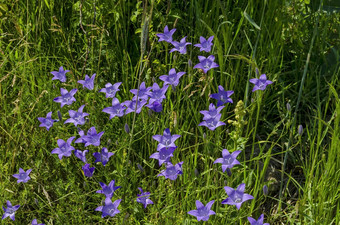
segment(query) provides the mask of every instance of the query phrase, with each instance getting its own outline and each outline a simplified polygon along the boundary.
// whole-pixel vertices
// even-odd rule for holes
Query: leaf
[[[48,9],[50,9],[50,7],[48,1],[49,0],[44,0],[45,3]]]
[[[244,16],[256,29],[261,30],[261,29],[256,23],[249,15],[250,14],[245,13],[247,12],[245,10],[243,14]]]

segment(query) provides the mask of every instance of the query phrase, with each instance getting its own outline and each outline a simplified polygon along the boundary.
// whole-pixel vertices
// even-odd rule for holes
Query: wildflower
[[[65,121],[64,124],[69,123],[73,123],[75,126],[80,125],[84,125],[86,121],[85,120],[85,116],[89,116],[89,114],[87,113],[83,113],[83,109],[85,106],[86,105],[82,105],[78,110],[77,112],[73,110],[69,110],[69,112],[70,118]]]
[[[200,62],[201,63],[196,64],[194,67],[194,68],[198,68],[203,70],[204,73],[207,73],[210,69],[219,67],[219,65],[218,64],[214,62],[215,58],[213,55],[208,56],[207,58],[203,56],[198,56],[198,58]]]
[[[114,193],[117,189],[121,188],[121,186],[115,186],[115,180],[113,180],[108,184],[110,185],[103,184],[105,183],[99,182],[99,183],[102,189],[103,190],[99,190],[95,192],[97,193],[104,194],[106,197],[107,198],[111,199],[112,198]]]
[[[259,79],[255,78],[248,80],[252,83],[255,84],[254,89],[253,87],[252,92],[256,91],[257,90],[265,90],[266,86],[273,83],[272,81],[268,80],[267,79],[266,74],[262,74]]]
[[[125,114],[127,114],[131,112],[134,112],[138,114],[141,112],[142,108],[147,102],[147,100],[134,100],[130,101],[126,101],[122,103],[123,106],[124,104],[127,108],[125,112]],[[136,105],[137,103],[137,107],[136,109]]]
[[[69,93],[66,89],[62,88],[60,89],[61,93],[61,96],[58,97],[53,99],[53,101],[60,103],[61,103],[61,108],[65,105],[70,105],[75,101],[77,100],[72,96],[77,92],[77,89],[72,89]]]
[[[269,186],[265,185],[263,187],[263,195],[266,196],[268,195],[268,187]]]
[[[301,136],[303,132],[303,127],[300,123],[300,125],[298,125],[298,132],[299,136]]]
[[[112,106],[110,107],[105,108],[101,111],[110,114],[110,119],[114,118],[115,116],[120,117],[122,117],[124,114],[124,110],[126,107],[122,104],[120,104],[119,100],[117,98],[113,98],[112,101]]]
[[[58,154],[59,159],[61,160],[63,156],[67,157],[71,156],[73,150],[75,150],[76,149],[72,146],[71,145],[72,142],[75,137],[73,136],[72,136],[65,142],[64,140],[60,139],[57,140],[58,148],[53,149],[51,153],[54,154]]]
[[[29,169],[25,172],[22,168],[19,168],[19,174],[15,174],[12,176],[18,179],[17,182],[17,183],[24,182],[22,183],[27,183],[27,181],[31,179],[29,176],[29,175],[32,170],[33,169]]]
[[[8,217],[10,217],[14,222],[15,218],[15,211],[17,211],[20,206],[21,205],[12,206],[11,202],[9,201],[7,201],[7,209],[4,207],[2,207],[4,211],[4,213],[2,217],[2,220]]]
[[[50,113],[47,113],[46,118],[40,117],[38,117],[38,121],[39,120],[41,124],[40,123],[39,127],[46,127],[47,130],[49,131],[49,130],[53,125],[53,123],[58,121],[59,120],[55,120],[51,118],[52,112],[48,112]]]
[[[171,49],[169,53],[171,53],[175,51],[177,51],[181,54],[186,54],[186,47],[187,45],[191,45],[193,43],[186,42],[186,36],[179,41],[181,42],[173,41],[170,43],[175,47]]]
[[[214,211],[210,209],[214,202],[214,200],[211,201],[206,204],[206,206],[204,206],[204,205],[201,201],[197,200],[196,201],[196,206],[197,210],[192,210],[187,213],[193,216],[197,217],[198,222],[199,221],[204,220],[202,221],[207,221],[211,215],[215,215],[215,213]]]
[[[158,42],[163,41],[167,41],[165,42],[171,43],[172,41],[172,36],[176,30],[175,28],[169,31],[168,26],[165,26],[164,31],[164,33],[155,34],[159,37],[159,38]]]
[[[80,136],[80,138],[79,138],[74,142],[77,143],[87,143],[83,140],[83,136],[84,138],[86,136],[84,132],[84,131],[79,128],[78,127],[78,132]]]
[[[147,87],[146,89],[145,82],[142,82],[140,85],[139,89],[132,89],[129,91],[135,95],[132,100],[136,100],[137,96],[138,93],[138,100],[148,100],[151,88],[152,87]]]
[[[110,216],[112,217],[117,214],[121,212],[117,209],[122,199],[119,199],[115,201],[114,200],[113,204],[110,198],[106,198],[105,200],[105,204],[104,206],[100,206],[95,209],[95,211],[101,211],[102,213],[102,218],[106,216]]]
[[[101,132],[97,134],[95,127],[92,127],[88,130],[87,135],[82,136],[82,140],[85,141],[85,147],[90,146],[88,145],[99,146],[100,144],[100,139],[101,137],[104,133],[104,131]]]
[[[87,163],[86,156],[86,152],[87,154],[88,150],[81,151],[79,150],[75,150],[75,151],[74,153],[77,158],[81,160],[85,163]]]
[[[85,75],[85,80],[80,80],[77,82],[83,85],[83,88],[88,88],[86,89],[93,90],[94,88],[94,81],[96,74],[95,72],[91,77],[91,78],[87,75]]]
[[[145,208],[146,208],[148,204],[154,204],[152,200],[151,202],[150,198],[149,200],[150,192],[143,192],[142,188],[138,187],[138,188],[141,192],[141,194],[137,194],[138,198],[137,196],[137,201],[138,203],[142,203],[144,207]]]
[[[231,155],[227,149],[223,149],[222,153],[222,157],[224,158],[219,158],[213,162],[215,163],[213,164],[217,163],[221,163],[222,165],[222,170],[224,173],[227,168],[231,169],[234,165],[237,165],[241,163],[235,158],[242,152],[240,151],[234,151]]]
[[[101,153],[96,152],[92,155],[96,158],[95,163],[100,162],[105,166],[109,160],[110,157],[114,155],[114,153],[110,152],[107,151],[109,150],[105,147],[103,147],[101,151]]]
[[[152,110],[156,112],[161,112],[163,108],[161,103],[157,101],[153,101],[155,102],[150,103],[147,105],[145,106]]]
[[[172,147],[178,147],[173,143],[182,135],[176,135],[178,134],[172,135],[171,136],[170,129],[168,128],[164,130],[163,135],[156,135],[152,136],[153,139],[159,142],[158,146],[157,147],[157,151],[161,151],[159,150],[165,147],[167,148]]]
[[[46,225],[42,223],[40,224],[41,223],[38,224],[37,219],[33,219],[32,223],[30,224],[32,225]]]
[[[233,103],[233,100],[229,97],[235,92],[233,91],[224,91],[224,89],[220,84],[218,87],[218,93],[211,94],[210,97],[219,101],[217,103],[217,107],[218,107],[224,104],[229,103]]]
[[[249,221],[251,225],[271,225],[268,223],[263,223],[264,221],[264,214],[261,214],[259,218],[258,219],[258,220],[253,219],[255,218],[249,217],[248,216],[248,221]]]
[[[150,156],[150,158],[153,158],[159,160],[159,166],[160,166],[164,163],[169,162],[171,157],[173,157],[173,154],[172,154],[176,148],[177,147],[168,147],[170,148],[163,147],[158,151]]]
[[[163,81],[164,81],[164,84],[162,85],[168,85],[166,84],[172,85],[176,87],[179,83],[179,79],[186,73],[184,72],[180,72],[176,73],[176,71],[173,67],[172,70],[171,68],[168,74],[170,75],[163,75],[158,78]]]
[[[201,48],[200,49],[200,51],[210,52],[211,50],[211,46],[213,45],[212,41],[214,37],[215,36],[210,36],[207,41],[204,37],[201,36],[200,39],[200,44],[196,44],[193,46]]]
[[[114,98],[117,91],[119,91],[119,87],[122,83],[123,82],[119,82],[112,85],[111,83],[107,83],[104,88],[103,88],[99,91],[102,92],[106,93],[106,98]]]
[[[154,83],[152,87],[152,92],[147,94],[150,97],[149,104],[151,104],[156,101],[160,103],[166,98],[165,94],[168,88],[168,85],[163,85],[163,86],[161,89],[157,83]]]
[[[59,69],[59,71],[55,71],[49,72],[55,76],[51,79],[54,80],[60,80],[62,82],[66,82],[66,73],[71,71],[69,70],[64,70],[62,66]]]
[[[93,173],[95,169],[95,167],[90,167],[90,164],[85,164],[82,168],[83,171],[85,176],[88,177],[92,177],[93,175]]]
[[[166,168],[166,169],[161,171],[161,173],[157,175],[157,177],[162,176],[171,180],[176,180],[178,175],[183,174],[182,170],[182,166],[183,162],[184,161],[180,162],[175,165],[174,165],[170,162],[167,163]]]
[[[220,111],[225,107],[223,106],[221,106],[216,109],[215,105],[212,102],[209,106],[209,111],[203,110],[205,111],[200,111],[200,113],[204,115],[203,120],[205,120],[209,119],[214,118],[219,115],[220,115]]]
[[[224,188],[229,197],[221,202],[223,203],[221,204],[235,205],[237,208],[239,210],[243,202],[253,199],[254,197],[248,194],[244,194],[245,186],[245,184],[243,183],[239,185],[236,190],[230,187],[226,186]]]
[[[216,117],[208,119],[200,123],[198,126],[205,126],[209,128],[209,129],[213,131],[218,127],[224,125],[225,125],[225,123],[220,121],[219,121],[221,117],[221,114],[217,115]]]
[[[125,132],[129,134],[130,133],[130,129],[128,124],[126,123],[124,126],[124,128]]]

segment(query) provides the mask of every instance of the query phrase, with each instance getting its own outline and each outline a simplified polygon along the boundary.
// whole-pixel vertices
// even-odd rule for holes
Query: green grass
[[[14,223],[8,217],[0,224],[28,224],[35,218],[47,224],[198,224],[197,220],[186,212],[195,209],[195,200],[201,200],[204,204],[215,199],[212,209],[217,213],[204,224],[248,224],[247,216],[257,218],[264,212],[266,222],[273,224],[340,224],[340,157],[340,98],[340,14],[336,1],[289,1],[223,0],[152,1],[110,0],[90,1],[53,0],[35,1],[0,1],[0,205],[4,206],[7,199],[20,206]],[[156,82],[161,84],[158,77],[167,73],[172,68],[186,72],[176,89],[169,91],[163,105],[163,112],[150,114],[145,107],[140,114],[131,114],[110,120],[101,110],[112,103],[99,90],[107,83],[123,82],[117,97],[122,101],[133,98],[129,91],[144,81],[148,87]],[[84,177],[81,168],[83,163],[74,156],[60,160],[51,151],[57,147],[57,140],[79,135],[73,124],[56,123],[49,131],[39,127],[38,117],[45,117],[51,110],[55,119],[59,109],[64,121],[69,117],[68,110],[77,108],[86,103],[84,111],[90,113],[89,122],[80,127],[85,130],[95,126],[98,131],[104,131],[100,147],[89,146],[87,158],[96,169],[93,178]],[[188,54],[168,53],[172,46],[158,41],[156,34],[162,32],[165,25],[176,28],[174,39],[179,40],[186,35],[189,42],[198,43],[200,36],[214,36],[212,53],[220,66],[205,75],[192,67],[198,63],[197,55],[202,55],[197,48],[188,45]],[[148,157],[156,151],[157,143],[151,137],[156,134],[162,134],[165,128],[170,128],[172,134],[180,134],[172,163],[183,161],[183,173],[175,182],[156,176],[161,171],[157,161]],[[216,103],[209,95],[217,92],[218,85],[235,92],[232,96],[234,103],[226,105],[222,112],[222,121],[228,124],[213,131],[198,126],[203,117],[198,111],[207,109],[210,103]],[[121,212],[114,217],[101,218],[101,213],[94,211],[104,199],[102,195],[94,193],[100,189],[99,182],[109,183],[113,178],[121,188],[116,191],[112,200],[123,199],[119,208]],[[246,183],[246,193],[253,195],[255,200],[245,202],[239,211],[233,206],[220,204],[227,196],[223,186],[237,187],[241,183]],[[233,168],[231,177],[222,172],[220,164],[213,164],[225,147],[230,151],[243,150],[238,159],[242,164]],[[76,103],[62,108],[52,100],[60,94],[60,86],[68,89],[77,88]],[[274,82],[264,91],[251,92],[253,85],[247,81],[256,76],[256,68]],[[93,163],[92,153],[98,151],[104,146],[115,153],[106,166]],[[145,209],[137,201],[138,187],[150,192],[153,203]],[[67,83],[52,81],[50,72],[61,67],[71,70],[67,75]],[[20,169],[33,169],[30,182],[17,184],[13,175]],[[93,73],[97,74],[94,91],[85,90],[77,81]],[[241,115],[235,108],[240,99],[245,103],[245,113]],[[269,194],[264,197],[262,189],[265,184],[269,187]],[[124,124],[129,124],[131,133],[124,132]],[[304,128],[301,136],[297,131],[300,123]],[[76,144],[76,148],[84,150],[84,145]],[[286,109],[289,102],[291,110]]]

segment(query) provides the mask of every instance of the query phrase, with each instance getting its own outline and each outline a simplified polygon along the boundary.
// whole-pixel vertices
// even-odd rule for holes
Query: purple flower
[[[122,117],[124,115],[124,111],[126,107],[122,104],[120,104],[119,100],[117,98],[113,98],[112,101],[112,105],[111,107],[107,107],[102,110],[102,112],[104,112],[110,114],[110,119],[114,118],[115,116],[120,117]]]
[[[86,136],[83,130],[82,130],[78,128],[78,132],[80,136],[80,138],[79,138],[74,142],[77,143],[87,143],[83,140],[83,136],[84,138]]]
[[[99,91],[102,92],[106,93],[106,98],[114,98],[117,91],[119,91],[119,87],[122,83],[123,82],[119,82],[112,85],[111,83],[107,83],[104,88],[103,88]]]
[[[117,189],[121,188],[121,186],[115,186],[115,180],[113,180],[108,184],[110,185],[103,184],[105,183],[99,182],[99,183],[102,189],[103,190],[99,190],[95,192],[97,193],[104,194],[106,197],[107,198],[111,199],[112,198],[114,193]]]
[[[208,56],[207,58],[203,56],[198,56],[198,58],[200,62],[201,63],[196,64],[194,67],[194,68],[198,68],[203,70],[204,73],[208,73],[206,72],[210,70],[210,69],[219,67],[219,65],[218,64],[214,62],[215,58],[213,55]]]
[[[165,147],[163,148],[162,148],[158,151],[150,156],[150,158],[153,158],[159,160],[159,166],[160,166],[164,163],[165,163],[169,162],[171,157],[173,157],[173,153],[176,148],[177,147],[171,147],[167,148]]]
[[[221,114],[217,115],[216,117],[208,119],[200,123],[198,126],[205,126],[209,128],[209,129],[213,131],[218,127],[224,125],[225,125],[225,123],[220,121],[221,115]]]
[[[258,219],[258,220],[253,219],[255,218],[249,217],[248,216],[248,221],[249,221],[251,225],[271,225],[268,223],[263,223],[264,221],[264,214],[261,214],[259,218]]]
[[[182,166],[183,162],[184,161],[180,162],[175,165],[174,165],[170,162],[167,163],[166,168],[166,169],[161,171],[161,173],[157,175],[157,177],[162,176],[171,180],[176,180],[178,175],[183,174],[182,170]]]
[[[143,192],[142,188],[138,187],[138,188],[141,192],[141,194],[137,194],[138,198],[137,196],[137,201],[138,203],[142,203],[144,207],[145,208],[146,208],[148,204],[154,204],[152,200],[151,202],[150,198],[149,200],[150,192]]]
[[[182,38],[180,42],[174,41],[171,42],[171,44],[175,47],[171,49],[169,53],[171,53],[175,51],[177,51],[181,54],[186,54],[186,45],[191,45],[191,43],[187,42],[186,41],[186,36],[183,38]]]
[[[253,87],[252,92],[256,91],[257,90],[265,90],[266,86],[273,83],[272,81],[268,80],[267,79],[266,74],[262,74],[259,79],[255,78],[251,79],[250,80],[251,83],[255,84],[254,89]]]
[[[94,73],[91,78],[87,75],[85,75],[85,80],[80,80],[77,82],[83,85],[83,88],[88,88],[86,89],[93,90],[94,88],[94,81],[96,74],[97,73]]]
[[[110,157],[114,155],[114,153],[110,152],[107,151],[109,150],[105,147],[103,147],[101,151],[101,153],[96,152],[92,154],[96,158],[95,163],[100,162],[105,166],[109,160]]]
[[[53,101],[60,103],[61,103],[61,109],[66,103],[66,105],[70,105],[75,101],[77,100],[72,96],[77,92],[77,89],[72,89],[69,93],[66,89],[62,88],[60,89],[61,93],[61,96],[58,97],[53,99]]]
[[[146,89],[145,82],[142,82],[140,85],[139,89],[132,89],[129,91],[135,95],[132,100],[136,100],[137,98],[137,92],[138,94],[138,100],[148,100],[151,88],[152,87],[147,87]]]
[[[33,219],[32,223],[30,224],[32,225],[44,225],[46,224],[40,223],[38,224],[37,219]]]
[[[95,211],[101,211],[102,213],[102,218],[106,216],[110,216],[112,217],[117,214],[121,212],[117,209],[122,199],[119,199],[115,201],[114,200],[113,204],[110,198],[106,198],[105,200],[105,204],[104,206],[100,206],[95,209]]]
[[[222,170],[224,173],[227,168],[231,169],[234,165],[237,165],[241,163],[235,158],[242,152],[240,151],[234,151],[231,155],[227,149],[223,149],[222,153],[222,157],[224,158],[219,158],[213,162],[215,163],[213,164],[217,163],[221,163],[222,165]]]
[[[153,139],[159,142],[158,146],[157,147],[157,151],[161,151],[159,150],[165,147],[167,148],[172,147],[178,147],[173,143],[182,135],[176,135],[178,134],[172,135],[171,136],[170,129],[168,128],[164,130],[163,135],[156,135],[152,136]]]
[[[176,73],[176,71],[174,68],[170,69],[169,74],[170,75],[163,75],[158,78],[163,81],[164,81],[164,82],[163,86],[168,84],[171,85],[175,86],[176,87],[179,83],[179,81],[180,77],[184,75],[186,73],[184,72],[180,72]]]
[[[49,131],[49,130],[53,125],[53,123],[58,121],[59,120],[55,120],[51,118],[52,112],[48,112],[50,113],[47,113],[46,118],[40,117],[38,117],[38,120],[42,123],[38,126],[41,127],[46,127],[47,130]]]
[[[71,71],[69,70],[64,70],[62,66],[59,69],[59,71],[55,71],[49,72],[55,76],[51,79],[54,80],[60,80],[62,82],[66,82],[66,73]]]
[[[27,183],[27,181],[31,179],[29,176],[29,175],[32,170],[33,169],[29,169],[25,172],[22,168],[19,168],[19,174],[15,174],[12,176],[18,179],[17,182],[17,183],[24,182],[22,183]]]
[[[142,108],[147,102],[147,100],[133,100],[131,101],[126,101],[122,103],[123,106],[124,104],[127,108],[125,112],[125,115],[131,112],[134,112],[138,114],[141,112]],[[137,105],[137,110],[136,107],[136,103]]]
[[[211,201],[206,204],[206,206],[204,206],[204,205],[201,201],[197,200],[196,201],[196,206],[197,210],[192,210],[187,213],[193,216],[197,217],[198,222],[199,221],[204,220],[202,221],[207,221],[211,215],[215,215],[215,213],[214,211],[210,209],[214,202],[214,200]]]
[[[82,105],[78,110],[78,112],[77,112],[73,110],[69,110],[69,112],[70,118],[65,121],[64,124],[69,123],[73,123],[75,126],[80,125],[84,125],[86,121],[85,120],[85,116],[89,116],[89,114],[87,113],[83,113],[83,109],[85,106],[86,105]]]
[[[155,101],[145,106],[152,110],[156,112],[161,112],[163,108],[161,103],[157,101]]]
[[[219,115],[220,115],[220,111],[225,107],[223,106],[221,106],[216,109],[215,105],[212,102],[209,106],[209,111],[204,110],[199,112],[204,115],[203,120],[207,120],[213,118],[214,118]]]
[[[73,150],[75,150],[76,149],[72,146],[71,145],[72,142],[75,137],[73,136],[72,136],[65,142],[64,140],[60,139],[57,140],[58,148],[53,149],[51,153],[54,154],[58,154],[59,159],[61,160],[63,156],[67,157],[71,156]]]
[[[200,49],[200,51],[210,52],[211,50],[211,46],[213,45],[212,41],[214,37],[215,36],[210,36],[207,41],[204,37],[200,36],[200,44],[196,44],[193,46],[201,48]]]
[[[17,211],[20,206],[21,205],[12,206],[11,202],[9,201],[7,201],[7,210],[4,206],[2,207],[4,211],[4,213],[2,217],[2,220],[8,217],[10,217],[14,222],[15,218],[15,211]]]
[[[168,26],[165,26],[164,31],[164,33],[155,34],[159,37],[159,38],[158,42],[163,41],[167,41],[165,42],[171,43],[172,41],[172,36],[176,30],[175,28],[169,31]]]
[[[233,103],[233,100],[229,97],[235,92],[233,91],[224,91],[224,89],[220,84],[218,87],[218,93],[211,94],[210,97],[215,99],[219,101],[217,103],[217,107],[218,107],[224,104],[229,103]]]
[[[100,139],[101,137],[104,133],[104,131],[101,132],[97,134],[95,127],[92,127],[88,130],[87,135],[82,136],[82,140],[85,141],[85,147],[90,146],[88,145],[99,146],[100,144]]]
[[[85,176],[88,177],[92,177],[93,175],[93,173],[95,169],[95,167],[90,167],[90,164],[85,164],[82,168],[83,171]]]
[[[253,199],[254,197],[248,194],[244,194],[245,186],[245,184],[243,183],[239,185],[236,190],[230,187],[226,186],[224,188],[229,197],[221,202],[223,203],[221,204],[235,205],[237,208],[239,210],[243,202]]]
[[[149,104],[151,104],[156,101],[160,103],[166,98],[165,94],[168,88],[168,85],[163,85],[163,86],[161,89],[157,83],[154,83],[152,87],[152,92],[147,94],[150,97]]]
[[[87,163],[86,156],[86,152],[87,154],[88,150],[81,151],[79,150],[75,150],[75,151],[74,153],[77,158],[81,160],[85,163]]]

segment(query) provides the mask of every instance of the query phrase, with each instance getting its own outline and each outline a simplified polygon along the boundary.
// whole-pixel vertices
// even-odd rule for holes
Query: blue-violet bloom
[[[86,163],[88,164],[85,164],[82,168],[83,171],[85,176],[88,177],[92,177],[93,175],[93,173],[95,169],[95,167],[90,167],[90,164]]]
[[[40,223],[38,224],[37,219],[33,219],[31,225],[45,225],[44,223]]]
[[[229,97],[235,92],[233,91],[224,91],[224,89],[220,84],[218,87],[218,93],[211,94],[210,97],[219,101],[217,103],[217,107],[218,107],[227,103],[233,103],[233,100]]]
[[[80,125],[84,125],[86,121],[85,122],[85,117],[90,115],[88,113],[83,113],[83,107],[84,109],[85,105],[83,105],[77,110],[79,111],[69,110],[69,112],[70,118],[65,121],[64,124],[69,123],[73,123],[75,126]]]
[[[161,89],[157,83],[154,83],[152,87],[152,92],[147,94],[150,97],[149,104],[151,104],[156,101],[160,103],[166,98],[165,94],[168,88],[168,85],[163,85],[163,86]]]
[[[53,101],[60,103],[61,103],[61,108],[65,105],[70,105],[75,101],[77,100],[72,96],[77,92],[77,89],[72,89],[69,93],[66,89],[62,88],[60,89],[61,93],[61,96],[54,98]]]
[[[17,183],[24,182],[22,183],[27,183],[27,181],[31,179],[29,176],[29,175],[32,170],[33,169],[29,169],[25,172],[22,168],[19,168],[19,174],[15,174],[12,176],[18,179],[17,182]]]
[[[220,111],[225,107],[223,106],[221,106],[216,108],[214,104],[212,102],[209,106],[209,111],[204,110],[199,112],[204,115],[203,120],[207,120],[213,118],[214,118],[219,115],[220,115]]]
[[[209,128],[209,129],[213,131],[218,127],[224,125],[225,125],[225,123],[220,121],[221,115],[221,114],[217,115],[216,117],[208,119],[200,123],[198,126],[205,126]]]
[[[173,157],[173,152],[175,151],[176,147],[168,147],[170,148],[163,147],[165,148],[162,148],[158,151],[157,152],[152,154],[150,157],[151,158],[157,159],[159,162],[159,166],[160,166],[164,163],[165,163],[169,162],[171,157]]]
[[[66,82],[66,73],[71,71],[69,70],[64,70],[62,66],[59,69],[59,71],[55,71],[49,72],[55,76],[51,79],[54,80],[60,80],[62,82]]]
[[[151,88],[152,87],[147,87],[146,89],[145,82],[142,82],[140,85],[139,89],[132,89],[129,91],[135,95],[132,100],[136,100],[137,98],[137,93],[138,95],[138,99],[141,100],[141,99],[144,100],[148,100]]]
[[[200,51],[210,52],[211,50],[212,45],[213,45],[212,41],[214,37],[215,36],[211,36],[206,40],[204,37],[200,36],[200,44],[196,44],[193,46],[201,48],[200,49]]]
[[[88,88],[86,89],[93,90],[94,88],[94,81],[96,74],[95,72],[90,78],[88,75],[85,75],[85,80],[80,80],[77,82],[83,85],[83,88]]]
[[[106,98],[114,98],[116,93],[116,92],[120,90],[119,87],[122,83],[123,82],[119,82],[112,85],[111,83],[107,83],[104,88],[101,89],[100,92],[106,93]]]
[[[187,45],[191,45],[193,43],[186,42],[186,36],[179,41],[181,42],[173,41],[170,43],[175,47],[171,49],[169,53],[171,53],[175,51],[177,51],[181,54],[186,54],[187,52],[186,47]]]
[[[115,180],[112,180],[109,184],[109,185],[104,184],[106,183],[99,182],[100,186],[101,186],[102,190],[99,190],[95,192],[98,193],[103,194],[107,197],[105,198],[110,198],[110,199],[112,198],[114,193],[117,189],[121,188],[121,186],[115,186]]]
[[[138,114],[141,112],[142,108],[147,102],[147,100],[134,100],[130,101],[126,101],[121,104],[124,105],[128,108],[125,111],[125,115],[129,113],[134,112]],[[136,105],[137,103],[137,107],[136,109]]]
[[[147,107],[152,110],[156,112],[161,112],[163,108],[161,103],[157,101],[153,101],[153,102],[146,105],[146,107]]]
[[[176,180],[178,175],[183,174],[182,170],[182,166],[183,162],[184,161],[180,162],[175,165],[174,165],[170,162],[167,163],[166,169],[161,171],[161,173],[157,175],[157,177],[162,176],[171,180]]]
[[[227,168],[231,169],[234,165],[237,165],[241,163],[236,159],[237,157],[241,152],[242,151],[234,151],[231,155],[227,149],[223,149],[222,153],[222,157],[224,158],[219,158],[213,162],[215,163],[213,164],[220,163],[222,164],[222,170],[224,173]]]
[[[168,85],[166,84],[172,85],[176,87],[179,83],[179,79],[186,73],[184,72],[180,72],[176,73],[176,70],[173,68],[169,71],[168,75],[163,75],[158,78],[163,81],[164,81],[164,84],[162,85]]]
[[[197,200],[196,201],[196,206],[197,210],[192,210],[187,213],[193,216],[197,217],[198,222],[199,221],[204,220],[202,221],[207,221],[211,215],[215,215],[215,212],[212,210],[211,209],[212,204],[213,206],[214,200],[211,201],[206,204],[206,206],[204,206],[204,205],[201,201]]]
[[[15,218],[15,211],[17,211],[20,206],[21,205],[12,206],[11,202],[9,201],[7,201],[7,210],[4,206],[2,207],[4,211],[4,213],[2,217],[2,220],[8,217],[10,217],[14,222]]]
[[[83,136],[84,138],[86,136],[84,131],[79,128],[78,127],[78,132],[80,136],[81,137],[77,139],[76,138],[75,143],[87,143],[83,140]]]
[[[163,133],[163,135],[156,135],[152,136],[153,139],[159,142],[158,146],[157,147],[157,151],[161,151],[159,150],[165,147],[167,148],[172,147],[177,147],[174,142],[180,137],[181,137],[181,135],[175,134],[176,135],[171,135],[170,130],[169,128],[166,128]]]
[[[227,194],[228,194],[228,198],[222,201],[222,204],[235,205],[237,208],[239,210],[243,202],[253,199],[254,197],[248,194],[245,194],[244,192],[245,188],[245,184],[243,183],[239,185],[236,190],[230,187],[226,186],[224,188]]]
[[[64,140],[60,139],[57,140],[58,148],[53,149],[51,153],[54,154],[58,154],[59,159],[61,160],[63,156],[67,157],[71,156],[73,150],[75,150],[76,149],[72,146],[71,145],[72,142],[75,137],[73,136],[72,136],[65,142]]]
[[[95,163],[100,162],[105,166],[109,160],[110,157],[114,155],[114,153],[110,152],[107,151],[109,150],[105,147],[103,147],[100,153],[98,152],[93,153],[93,156],[96,158]]]
[[[38,126],[41,127],[46,127],[47,130],[49,131],[49,130],[53,125],[53,123],[58,121],[59,120],[55,120],[51,118],[52,112],[48,112],[50,113],[47,113],[46,118],[42,117],[38,117],[38,120],[42,123]]]
[[[107,107],[102,110],[102,112],[108,113],[110,116],[109,120],[110,119],[114,118],[115,116],[120,117],[122,117],[124,115],[124,111],[126,107],[122,104],[120,104],[119,100],[117,98],[113,98],[112,101],[112,105],[111,107]]]
[[[110,216],[112,217],[121,212],[118,209],[118,207],[122,199],[119,199],[115,201],[114,200],[113,204],[110,198],[106,198],[105,200],[105,204],[104,206],[100,206],[95,209],[95,211],[101,211],[102,213],[102,218],[107,217],[105,216]]]
[[[82,150],[75,150],[75,151],[74,153],[77,158],[81,160],[85,163],[87,163],[86,157],[86,153],[88,153],[88,150],[80,151]]]
[[[198,58],[200,62],[200,63],[197,64],[193,67],[195,68],[202,69],[204,73],[207,73],[210,69],[219,67],[219,65],[218,64],[214,62],[215,58],[213,55],[208,56],[207,58],[203,56],[198,56]]]
[[[97,134],[95,127],[92,127],[88,130],[87,135],[82,136],[82,140],[85,141],[85,147],[90,146],[88,145],[99,146],[100,144],[100,139],[101,137],[104,133],[104,131],[101,132]]]
[[[159,37],[159,38],[158,42],[163,41],[167,41],[165,42],[171,43],[172,41],[172,36],[176,30],[175,28],[169,31],[168,26],[165,26],[164,31],[164,33],[155,34]]]
[[[248,221],[249,221],[251,225],[271,225],[268,223],[263,223],[264,221],[264,214],[261,214],[259,218],[258,219],[258,220],[255,219],[251,217],[248,217]]]
[[[262,74],[259,79],[255,78],[251,79],[250,80],[251,83],[255,84],[254,89],[253,87],[252,92],[256,91],[257,90],[265,90],[267,85],[272,84],[273,82],[269,80],[267,80],[266,74]]]
[[[146,208],[148,204],[154,204],[152,200],[151,202],[150,198],[149,200],[150,192],[143,192],[142,188],[138,187],[138,188],[141,192],[141,194],[137,194],[138,198],[137,196],[137,201],[138,203],[142,203],[144,207],[145,208]]]

